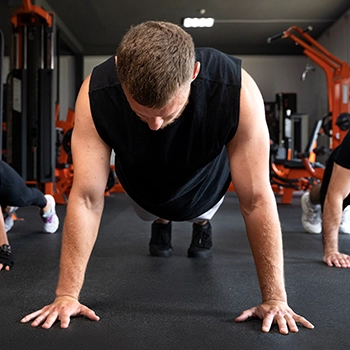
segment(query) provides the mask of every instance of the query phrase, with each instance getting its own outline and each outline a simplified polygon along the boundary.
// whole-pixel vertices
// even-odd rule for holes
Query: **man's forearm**
[[[338,236],[339,226],[341,222],[342,210],[342,202],[337,202],[331,201],[326,199],[324,205],[322,225],[322,237],[324,254],[328,254],[333,252],[337,252],[339,248],[338,245]]]
[[[66,218],[63,232],[60,265],[60,274],[56,292],[56,296],[70,296],[78,299],[83,283],[87,264],[96,239],[102,210],[91,210],[82,205],[80,206],[74,206],[74,202],[70,201],[68,205]]]
[[[9,244],[8,238],[6,232],[3,216],[1,212],[0,213],[0,245],[7,244]]]
[[[272,204],[271,205],[258,207],[245,219],[248,237],[255,262],[259,280],[263,301],[272,300],[287,301],[284,279],[284,267],[282,243],[282,238],[277,211]]]

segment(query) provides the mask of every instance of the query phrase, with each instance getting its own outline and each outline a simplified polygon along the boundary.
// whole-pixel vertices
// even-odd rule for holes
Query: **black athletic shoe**
[[[149,245],[149,250],[151,255],[161,257],[172,257],[171,232],[171,221],[167,224],[162,224],[153,222],[152,227],[152,232],[151,239]]]
[[[206,258],[212,255],[212,232],[209,220],[205,225],[201,225],[194,223],[193,224],[192,242],[188,250],[188,257],[199,258]]]

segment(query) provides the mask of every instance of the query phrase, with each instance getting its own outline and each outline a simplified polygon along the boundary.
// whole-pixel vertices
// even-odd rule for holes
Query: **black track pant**
[[[28,187],[20,175],[11,167],[6,163],[0,159],[0,203],[1,207],[11,206],[20,207],[31,206],[29,205],[37,206],[41,208],[45,207],[47,202],[46,199],[41,191],[35,188]]]

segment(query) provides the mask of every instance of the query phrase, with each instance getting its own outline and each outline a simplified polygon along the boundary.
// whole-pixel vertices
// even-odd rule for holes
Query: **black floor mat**
[[[124,349],[129,350],[140,349],[219,350],[223,349],[296,350],[312,349],[323,350],[348,350],[350,345],[349,316],[350,312],[349,299],[350,270],[327,267],[322,261],[322,247],[321,236],[304,233],[300,221],[300,197],[296,194],[291,205],[279,205],[284,244],[286,285],[289,298],[289,304],[295,312],[301,314],[314,323],[316,329],[310,330],[300,327],[299,334],[279,335],[276,325],[269,334],[261,333],[261,320],[253,319],[243,323],[235,323],[234,319],[244,310],[258,304],[261,299],[254,265],[235,194],[229,193],[212,222],[214,238],[213,257],[203,260],[189,259],[186,255],[191,238],[191,222],[173,223],[173,258],[157,258],[149,256],[150,223],[141,221],[132,210],[124,194],[113,194],[107,198],[99,235],[89,263],[80,301],[93,309],[102,319],[97,323],[81,317],[72,319],[70,327],[63,331],[57,322],[49,331],[19,323],[23,316],[42,307],[53,300],[57,280],[62,228],[54,235],[41,233],[40,218],[36,207],[18,209],[18,219],[8,235],[16,255],[15,267],[9,272],[0,272],[0,332],[0,349],[16,350],[29,349]],[[350,253],[350,236],[340,235],[340,245],[345,253]],[[57,206],[58,215],[63,223],[66,206]]]

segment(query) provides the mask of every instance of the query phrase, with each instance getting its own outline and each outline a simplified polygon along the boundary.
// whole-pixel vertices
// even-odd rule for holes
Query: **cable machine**
[[[328,95],[328,103],[329,113],[327,116],[329,120],[324,118],[323,129],[331,138],[330,146],[332,150],[339,145],[343,139],[349,128],[350,120],[350,100],[349,96],[350,82],[350,68],[348,64],[334,56],[306,32],[313,30],[312,27],[308,27],[304,30],[296,26],[291,26],[285,31],[268,38],[268,44],[274,40],[289,38],[304,48],[303,53],[323,69],[326,76]]]
[[[13,13],[11,20],[13,31],[11,38],[10,71],[8,82],[7,149],[7,161],[23,178],[29,184],[34,185],[46,193],[54,194],[55,168],[55,103],[54,99],[55,81],[54,69],[55,47],[55,19],[53,13],[47,12],[36,5],[32,5],[30,0],[23,0],[23,6]]]

